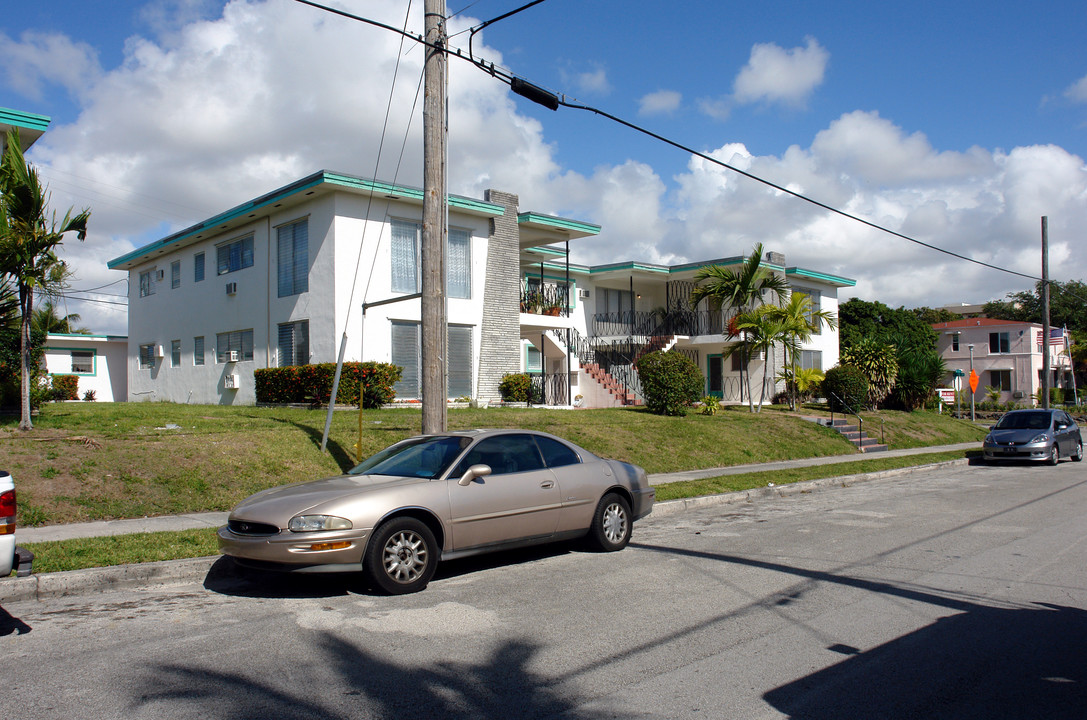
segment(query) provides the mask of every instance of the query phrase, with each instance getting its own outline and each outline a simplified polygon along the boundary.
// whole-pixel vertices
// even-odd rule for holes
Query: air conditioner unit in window
[[[578,288],[577,295],[578,299],[588,299],[590,296],[590,289]]]
[[[237,292],[237,282],[227,282],[226,285],[226,295],[235,295]]]
[[[161,344],[155,347],[155,357],[160,359],[164,357],[164,348]]]
[[[165,276],[165,272],[163,269],[159,269],[156,273],[156,279],[159,281],[163,281]]]
[[[236,374],[228,374],[224,376],[224,389],[239,389],[239,376]]]
[[[226,356],[226,361],[228,362],[235,363],[239,361],[239,352],[235,350],[227,351]]]

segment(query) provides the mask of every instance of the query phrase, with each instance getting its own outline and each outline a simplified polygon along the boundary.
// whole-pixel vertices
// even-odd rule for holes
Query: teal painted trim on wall
[[[572,230],[593,235],[599,234],[601,227],[590,223],[552,216],[544,215],[532,212],[518,213],[518,223],[526,223],[530,222],[560,229]]]
[[[63,352],[92,352],[92,357],[93,369],[91,373],[82,373],[73,371],[65,372],[49,372],[49,376],[62,375],[72,375],[80,377],[97,377],[97,363],[99,355],[95,349],[81,348],[52,347],[46,346],[44,351]]]
[[[108,262],[107,267],[111,269],[143,258],[165,247],[191,238],[248,213],[263,209],[273,204],[326,183],[332,185],[398,196],[407,199],[423,200],[423,190],[415,188],[388,184],[343,174],[321,171],[250,201],[172,235],[149,244]],[[502,206],[458,196],[449,196],[449,205],[471,212],[497,217],[505,213]]]
[[[793,276],[809,278],[846,287],[851,287],[856,285],[856,280],[840,277],[796,267],[792,267],[785,270],[787,276]]]
[[[4,108],[0,108],[0,122],[19,127],[36,130],[45,131],[51,122],[51,118],[47,116]]]
[[[656,273],[668,273],[670,269],[664,266],[647,264],[629,261],[627,262],[617,263],[599,266],[594,266],[589,269],[590,274],[594,274],[606,272],[624,271],[638,271]]]

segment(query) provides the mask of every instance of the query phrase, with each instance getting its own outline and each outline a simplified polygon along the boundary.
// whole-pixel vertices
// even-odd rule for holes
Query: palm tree
[[[692,292],[689,301],[692,308],[705,299],[709,302],[711,309],[718,311],[727,308],[742,312],[755,307],[757,301],[762,301],[767,293],[773,293],[779,305],[788,289],[787,280],[762,265],[763,245],[757,242],[739,270],[712,264],[702,268],[695,275],[696,286]],[[749,343],[741,336],[740,344],[726,349],[725,358],[737,352],[741,352],[741,384],[748,360]],[[731,321],[726,336],[730,340],[739,336],[740,329]],[[754,412],[753,400],[750,388],[750,378],[748,372],[747,389],[750,410]]]
[[[81,321],[81,316],[77,313],[68,314],[64,316],[60,316],[56,307],[53,302],[47,300],[38,307],[34,309],[32,319],[32,329],[40,330],[43,334],[54,333],[81,334],[91,334],[89,329],[74,326]]]
[[[818,332],[824,325],[832,330],[838,325],[834,313],[822,309],[816,310],[810,296],[800,291],[792,291],[787,303],[781,306],[767,309],[771,316],[784,324],[792,342],[785,347],[792,351],[788,353],[787,360],[791,380],[788,384],[790,390],[789,399],[791,409],[796,410],[796,396],[797,358],[800,353],[802,344],[810,342],[814,333]]]
[[[784,345],[787,353],[798,348],[792,328],[779,316],[772,312],[773,306],[764,305],[743,311],[736,315],[733,324],[737,331],[742,334],[743,342],[726,350],[726,357],[737,352],[745,352],[740,348],[745,348],[749,352],[763,355],[764,360],[760,399],[757,409],[752,406],[752,412],[760,412],[766,398],[766,387],[769,374],[770,358],[775,345],[779,343]]]
[[[7,144],[0,162],[0,272],[15,285],[18,295],[20,314],[21,398],[21,430],[32,430],[29,399],[31,354],[30,331],[33,314],[34,289],[47,290],[63,282],[67,274],[66,264],[55,254],[66,233],[76,232],[80,240],[85,239],[90,210],[84,210],[73,217],[70,208],[58,226],[55,213],[47,212],[48,191],[42,187],[36,171],[25,162],[17,130],[12,129],[8,135]]]

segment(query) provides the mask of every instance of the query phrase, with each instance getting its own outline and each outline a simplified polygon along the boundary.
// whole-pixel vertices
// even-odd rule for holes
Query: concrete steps
[[[832,421],[825,418],[808,418],[811,420],[825,426],[833,428],[841,434],[863,453],[871,453],[885,451],[889,448],[884,444],[880,444],[878,440],[868,437],[867,432],[862,432],[859,426],[844,419],[836,419]]]

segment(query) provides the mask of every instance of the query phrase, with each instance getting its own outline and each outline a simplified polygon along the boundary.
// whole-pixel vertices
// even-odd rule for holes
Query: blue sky
[[[919,240],[1022,273],[1039,274],[1039,216],[1049,216],[1054,278],[1087,278],[1082,238],[1087,223],[1087,20],[1081,3],[749,3],[550,0],[485,29],[475,40],[475,51],[521,77]],[[401,57],[389,134],[409,138],[398,181],[420,184],[419,111],[409,117],[421,62],[418,47],[401,50],[396,36],[284,0],[119,0],[97,3],[42,0],[9,4],[0,20],[0,106],[48,115],[54,122],[29,155],[50,182],[56,206],[92,207],[90,238],[65,247],[82,290],[124,277],[104,267],[107,259],[323,167],[372,176],[394,64]],[[678,263],[746,253],[756,241],[786,254],[788,263],[857,279],[856,296],[910,306],[983,301],[1028,287],[1029,280],[954,260],[817,210],[589,113],[537,107],[475,69],[454,61],[451,68],[451,188],[473,196],[492,186],[520,194],[523,207],[602,224],[602,235],[573,249],[575,261],[590,263],[622,259]],[[449,2],[455,44],[467,48],[466,28],[515,8],[521,2]],[[123,307],[86,303],[68,307],[97,332],[124,332]],[[339,7],[398,26],[404,21],[404,0],[340,0]],[[391,181],[396,152],[386,148],[376,174]],[[409,28],[420,30],[422,0],[414,0]]]

